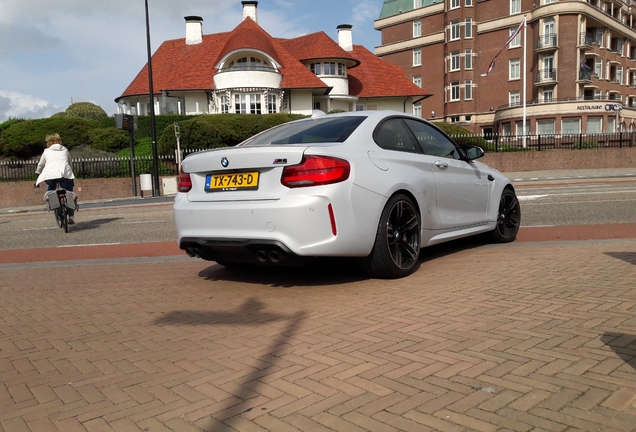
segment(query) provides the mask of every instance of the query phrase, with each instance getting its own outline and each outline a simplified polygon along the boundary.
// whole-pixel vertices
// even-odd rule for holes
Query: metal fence
[[[482,147],[485,152],[503,152],[571,150],[636,147],[636,131],[625,132],[590,134],[544,134],[516,135],[455,135],[451,136],[459,145],[476,145]],[[97,178],[130,177],[130,157],[114,157],[112,158],[90,158],[73,160],[73,170],[76,178]],[[25,160],[0,162],[0,181],[24,181],[36,179],[35,172],[38,160]],[[159,156],[159,176],[178,175],[178,166],[176,156]],[[142,157],[135,157],[134,162],[136,175],[152,172],[153,161],[151,155]],[[188,154],[201,150],[187,150]]]

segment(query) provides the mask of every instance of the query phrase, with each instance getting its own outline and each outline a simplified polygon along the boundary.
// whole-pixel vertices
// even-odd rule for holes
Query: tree
[[[101,107],[89,102],[78,102],[71,105],[67,108],[65,112],[67,117],[74,117],[87,119],[94,120],[98,120],[109,117]]]

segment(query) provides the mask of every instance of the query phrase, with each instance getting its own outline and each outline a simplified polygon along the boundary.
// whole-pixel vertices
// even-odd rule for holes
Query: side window
[[[393,118],[381,123],[374,132],[374,140],[382,149],[412,152],[416,151],[410,132],[400,118]]]
[[[410,119],[406,119],[404,120],[415,136],[423,152],[428,155],[451,158],[460,160],[461,156],[454,143],[451,141],[435,128],[425,123]]]

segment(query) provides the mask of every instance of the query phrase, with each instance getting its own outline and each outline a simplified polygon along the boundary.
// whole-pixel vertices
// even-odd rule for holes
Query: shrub
[[[52,118],[65,117],[67,117],[67,116],[66,112],[59,112],[54,114],[50,117]]]
[[[67,117],[74,117],[86,119],[97,120],[108,117],[105,111],[100,107],[92,103],[88,102],[78,102],[71,105],[67,108],[65,112]]]
[[[155,122],[157,141],[159,141],[160,134],[168,127],[173,127],[175,121],[181,122],[201,116],[187,115],[180,115],[168,114],[164,115],[155,116]],[[151,138],[150,116],[137,116],[137,130],[135,133],[135,139],[140,140],[144,138]]]
[[[479,135],[474,135],[473,133],[462,127],[451,123],[439,122],[434,122],[433,124],[440,128],[456,142],[460,146],[472,145],[481,147],[485,151],[491,151],[490,144]]]
[[[88,131],[88,136],[89,142],[93,148],[104,151],[114,153],[124,148],[129,147],[129,134],[125,131],[112,128],[95,128]]]
[[[255,134],[282,123],[306,117],[302,115],[280,114],[251,115],[237,114],[209,115],[198,116],[190,120],[180,122],[180,145],[182,149],[205,149],[226,146],[234,146]],[[176,148],[176,138],[174,134],[174,125],[170,124],[164,128],[158,139],[159,154],[172,154]]]
[[[41,154],[46,146],[45,141],[46,135],[55,133],[59,133],[65,146],[71,148],[83,144],[89,144],[88,131],[97,125],[94,121],[85,119],[62,117],[53,118],[34,120],[26,120],[15,123],[1,133],[0,138],[0,146],[4,156],[26,159]]]

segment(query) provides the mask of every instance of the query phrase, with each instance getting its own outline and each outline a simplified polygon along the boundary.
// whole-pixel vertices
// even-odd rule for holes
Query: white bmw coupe
[[[393,111],[363,111],[327,115],[318,113],[311,117],[277,126],[258,134],[234,147],[220,148],[194,154],[184,159],[174,206],[174,213],[179,245],[187,254],[229,266],[244,263],[260,265],[298,265],[316,257],[357,257],[362,269],[375,278],[397,278],[407,276],[415,270],[421,248],[474,234],[489,232],[494,242],[509,242],[515,240],[521,221],[520,205],[511,182],[499,172],[476,160],[484,154],[480,147],[456,145],[445,133],[428,121]]]

